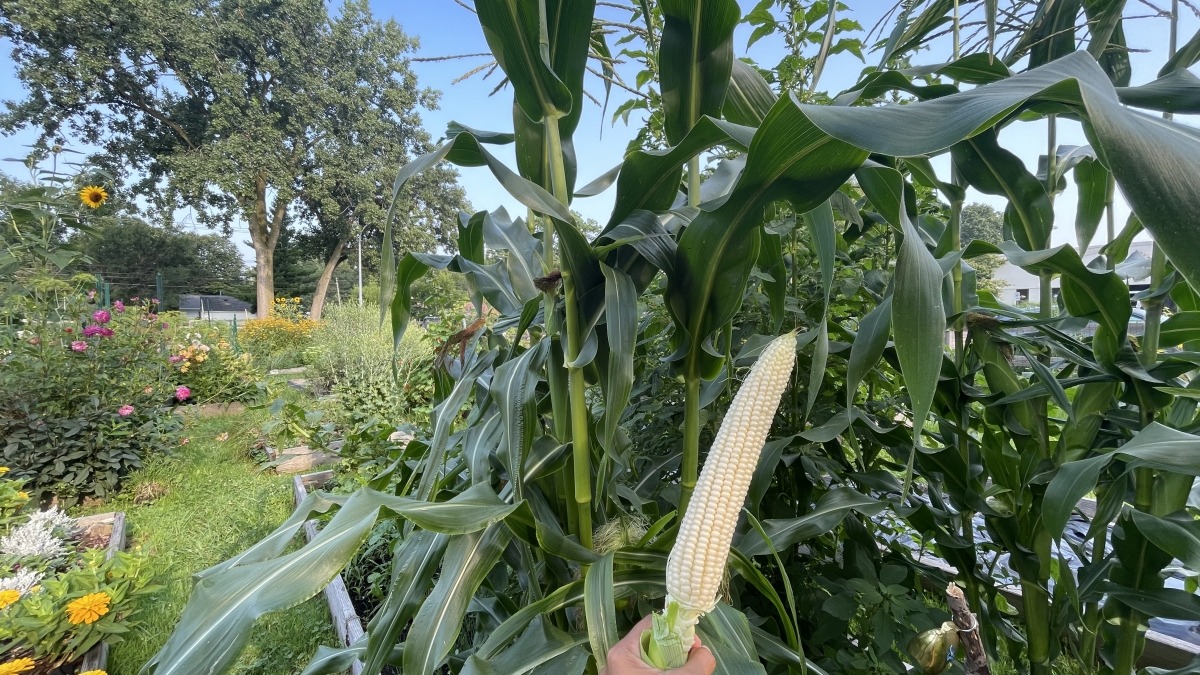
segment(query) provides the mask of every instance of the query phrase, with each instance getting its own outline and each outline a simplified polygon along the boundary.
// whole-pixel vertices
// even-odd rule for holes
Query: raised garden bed
[[[335,631],[344,647],[348,647],[363,637],[364,633],[362,622],[354,607],[343,579],[339,573],[326,587],[325,593]],[[293,487],[296,504],[300,504],[307,496],[310,489],[327,483],[334,477],[331,470],[293,476]],[[316,520],[309,520],[303,525],[307,540],[311,541],[317,534]],[[350,675],[360,675],[364,664],[356,659],[350,666]]]
[[[106,548],[106,557],[110,558],[126,547],[126,521],[124,512],[111,512],[77,518],[76,522],[84,531],[80,541],[86,548]],[[85,672],[93,670],[107,670],[109,646],[102,642],[85,654],[77,672]]]

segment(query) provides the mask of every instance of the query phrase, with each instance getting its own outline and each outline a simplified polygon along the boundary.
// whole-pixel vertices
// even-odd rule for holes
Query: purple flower
[[[179,355],[172,355],[168,359],[170,363],[177,363],[183,360],[183,357]]]
[[[108,323],[111,319],[111,314],[106,310],[98,310],[93,313],[92,317],[95,322],[99,324],[104,324]]]
[[[189,388],[185,386],[178,386],[175,393],[176,400],[182,401],[186,400],[191,397],[191,392]]]
[[[123,302],[119,300],[116,300],[113,305],[115,310],[122,313],[126,310],[125,306]]]
[[[80,340],[75,341],[71,342],[71,350],[78,352],[85,352],[88,348],[88,343],[84,341]]]
[[[111,337],[114,335],[114,331],[111,329],[106,327],[102,327],[100,333],[99,333],[101,337]]]
[[[126,417],[132,414],[136,409],[131,405],[126,404],[120,407],[117,412],[120,417]]]
[[[100,335],[103,329],[102,327],[98,325],[93,324],[85,327],[82,334],[86,338],[94,337]]]

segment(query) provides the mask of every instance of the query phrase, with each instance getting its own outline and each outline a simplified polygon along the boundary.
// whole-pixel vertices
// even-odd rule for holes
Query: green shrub
[[[151,305],[127,307],[117,303],[110,310],[102,310],[78,296],[57,307],[26,307],[21,329],[0,331],[0,458],[40,501],[55,495],[68,504],[90,495],[105,497],[117,488],[122,476],[139,467],[146,454],[167,450],[176,444],[179,421],[169,410],[176,383],[167,362],[166,329]]]
[[[427,414],[433,383],[430,368],[434,346],[418,326],[410,326],[398,350],[393,351],[391,335],[386,323],[381,326],[378,306],[345,306],[328,308],[325,318],[313,335],[313,363],[310,370],[312,377],[320,388],[336,393],[341,408],[349,414],[362,417],[374,416],[394,424],[423,418]]]

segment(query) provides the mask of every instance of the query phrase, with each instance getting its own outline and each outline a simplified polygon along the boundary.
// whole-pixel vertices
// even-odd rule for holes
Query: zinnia
[[[116,300],[113,305],[115,310],[122,313],[126,310],[124,303],[120,300]]]
[[[5,590],[0,590],[0,609],[3,609],[15,603],[19,600],[21,595],[20,591],[13,589],[7,589]]]
[[[70,602],[67,606],[68,621],[73,624],[89,624],[93,623],[108,613],[111,599],[107,593],[101,592],[86,595]]]
[[[103,328],[98,325],[92,324],[85,327],[82,334],[86,338],[94,337],[100,335],[102,332]]]
[[[78,352],[82,352],[86,351],[88,347],[88,343],[84,341],[80,340],[76,340],[71,343],[71,350]]]
[[[189,388],[181,385],[182,386],[178,386],[175,393],[176,397],[179,401],[183,401],[187,399],[191,396],[191,392]]]
[[[30,658],[20,658],[13,661],[6,662],[0,665],[0,675],[18,675],[29,672],[34,668],[36,664],[34,660]]]
[[[135,410],[134,406],[128,404],[121,406],[118,410],[118,415],[122,417],[126,417],[132,414]]]
[[[111,319],[111,314],[106,310],[98,310],[92,314],[93,320],[99,324],[104,324],[108,323]]]

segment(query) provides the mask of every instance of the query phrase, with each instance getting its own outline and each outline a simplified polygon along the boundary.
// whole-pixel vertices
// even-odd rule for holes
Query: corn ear
[[[652,628],[641,635],[642,659],[656,668],[671,669],[683,666],[694,640],[695,625],[701,616],[715,607],[735,529],[760,455],[782,396],[787,387],[795,360],[796,341],[794,332],[777,338],[765,348],[736,395],[713,442],[687,511],[683,517],[666,570],[667,597],[664,612],[655,616]]]

